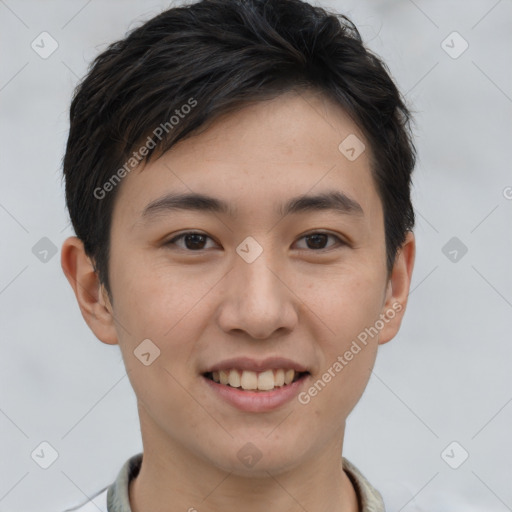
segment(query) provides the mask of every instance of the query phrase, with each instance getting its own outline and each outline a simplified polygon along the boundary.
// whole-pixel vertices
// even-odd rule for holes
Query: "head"
[[[340,437],[346,418],[365,390],[379,345],[395,337],[405,309],[414,259],[414,215],[410,197],[411,175],[416,159],[409,128],[410,114],[384,63],[364,47],[356,27],[347,18],[297,0],[273,2],[209,0],[167,10],[136,29],[98,56],[75,92],[70,111],[70,131],[64,159],[67,204],[76,234],[63,244],[62,266],[74,289],[85,320],[101,342],[120,345],[127,371],[138,399],[143,431],[219,468],[242,473],[250,471],[236,455],[249,439],[263,454],[259,468],[279,470],[302,463]],[[214,367],[235,356],[258,360],[284,357],[304,367],[302,395],[286,404],[267,411],[241,411],[215,394],[210,385]],[[150,352],[151,364],[143,364],[140,351]],[[296,442],[315,431],[299,450]],[[294,409],[294,420],[280,423]]]

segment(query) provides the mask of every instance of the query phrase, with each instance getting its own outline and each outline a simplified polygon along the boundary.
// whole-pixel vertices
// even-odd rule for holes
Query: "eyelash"
[[[200,232],[189,231],[180,234],[174,237],[164,244],[164,245],[168,246],[172,245],[176,245],[176,241],[184,238],[189,235],[199,235],[208,239],[213,240],[210,236]],[[326,232],[318,231],[314,231],[302,236],[299,240],[315,235],[325,235],[332,238],[336,239],[339,247],[348,245],[346,242],[336,235]],[[333,247],[322,249],[300,249],[303,250],[307,250],[315,252],[321,252],[328,251],[333,249]],[[184,248],[179,248],[187,252],[201,252],[207,249],[192,250]],[[334,248],[337,246],[335,244]]]

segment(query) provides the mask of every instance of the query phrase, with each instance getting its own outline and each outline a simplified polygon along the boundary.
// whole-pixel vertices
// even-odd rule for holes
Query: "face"
[[[316,94],[283,95],[271,101],[261,102],[219,119],[200,135],[182,141],[161,157],[123,178],[113,212],[109,267],[112,301],[106,305],[113,322],[108,329],[89,323],[102,341],[120,344],[128,375],[137,397],[145,445],[153,441],[209,465],[239,474],[276,473],[313,461],[316,455],[341,445],[346,418],[363,393],[374,364],[378,344],[394,337],[403,313],[411,266],[405,263],[387,280],[383,209],[370,172],[369,145],[349,116],[339,107]],[[348,159],[338,145],[352,133],[367,146],[357,159]],[[245,388],[259,387],[273,390],[243,390],[214,380],[227,380],[236,387],[238,376]],[[212,201],[178,200],[184,194],[207,195]],[[253,469],[246,456],[261,457]],[[282,385],[283,374],[298,381]],[[303,200],[324,194],[324,200]]]

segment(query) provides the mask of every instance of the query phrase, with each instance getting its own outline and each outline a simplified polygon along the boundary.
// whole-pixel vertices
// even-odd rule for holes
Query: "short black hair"
[[[76,235],[82,240],[86,253],[93,261],[100,280],[110,295],[108,268],[111,220],[118,182],[139,162],[149,162],[153,154],[162,154],[180,140],[198,133],[222,114],[237,110],[250,103],[274,98],[289,91],[315,90],[340,105],[352,118],[370,144],[371,171],[383,206],[386,243],[386,263],[389,276],[397,253],[414,224],[415,218],[410,196],[411,174],[415,165],[416,152],[410,129],[411,115],[385,64],[364,46],[359,30],[346,16],[297,0],[203,0],[168,9],[128,33],[125,38],[113,43],[92,62],[86,75],[75,90],[70,109],[70,128],[63,163],[67,206]]]

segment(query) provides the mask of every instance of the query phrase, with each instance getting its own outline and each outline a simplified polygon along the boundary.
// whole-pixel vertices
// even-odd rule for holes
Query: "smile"
[[[299,372],[292,369],[270,369],[259,372],[246,370],[234,369],[207,372],[205,376],[214,382],[248,391],[268,391],[288,385],[298,380],[309,372]]]

